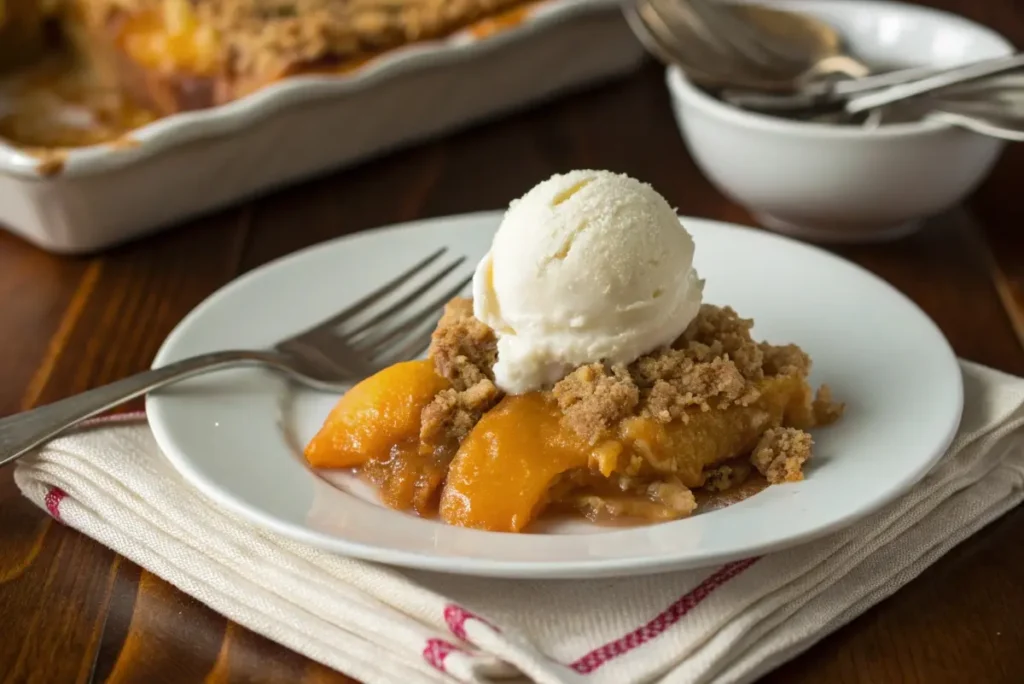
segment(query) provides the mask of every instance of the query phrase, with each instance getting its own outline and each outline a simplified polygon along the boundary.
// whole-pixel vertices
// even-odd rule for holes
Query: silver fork
[[[214,371],[245,366],[263,366],[282,373],[299,383],[319,390],[340,391],[392,364],[415,357],[427,348],[434,325],[444,305],[472,280],[472,267],[467,274],[464,256],[442,263],[437,263],[448,249],[442,248],[342,311],[264,350],[226,350],[195,356],[135,375],[29,411],[0,419],[0,466],[12,461],[79,423],[146,393],[179,381]]]

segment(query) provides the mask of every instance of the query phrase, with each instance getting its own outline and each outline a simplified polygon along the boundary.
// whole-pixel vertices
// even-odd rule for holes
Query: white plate
[[[313,435],[337,397],[289,388],[281,378],[261,370],[237,370],[195,379],[149,397],[146,408],[159,445],[181,474],[209,497],[259,524],[324,549],[379,562],[454,573],[522,578],[617,576],[703,566],[781,549],[844,527],[896,497],[924,475],[951,442],[962,412],[962,382],[955,356],[937,327],[908,299],[877,277],[824,251],[774,235],[709,221],[683,218],[697,244],[696,265],[707,282],[706,301],[729,305],[756,321],[755,334],[773,342],[798,342],[814,359],[813,383],[829,382],[838,398],[847,402],[847,414],[838,424],[815,432],[816,455],[803,482],[772,487],[736,505],[672,523],[611,530],[582,523],[534,534],[492,533],[449,526],[384,508],[363,492],[332,486],[303,463],[300,446]],[[265,347],[343,307],[442,244],[450,245],[475,260],[483,255],[502,215],[495,212],[432,220],[365,233],[315,246],[251,272],[209,298],[186,318],[168,338],[154,362],[158,366],[192,355],[224,348]]]

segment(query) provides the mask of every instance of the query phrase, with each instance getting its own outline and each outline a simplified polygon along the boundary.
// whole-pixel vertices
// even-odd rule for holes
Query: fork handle
[[[239,351],[215,352],[192,357],[155,369],[139,373],[123,379],[41,407],[0,419],[0,467],[13,461],[66,430],[90,418],[153,390],[187,378],[216,370],[255,364],[275,364],[272,354],[255,351]]]

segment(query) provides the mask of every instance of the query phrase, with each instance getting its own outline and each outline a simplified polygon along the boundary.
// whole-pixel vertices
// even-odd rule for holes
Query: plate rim
[[[738,231],[807,252],[814,257],[841,263],[874,281],[918,313],[941,344],[945,362],[951,363],[956,416],[932,453],[902,483],[868,505],[840,517],[827,524],[777,540],[749,544],[740,550],[697,557],[667,554],[654,557],[603,558],[571,561],[523,561],[433,556],[414,551],[375,546],[309,530],[281,520],[230,495],[191,467],[191,458],[177,450],[170,430],[159,418],[159,394],[146,396],[146,419],[163,456],[186,482],[212,501],[243,518],[289,538],[341,556],[402,568],[469,576],[517,579],[576,579],[635,576],[678,570],[704,568],[793,548],[830,535],[872,515],[905,494],[927,475],[953,442],[963,418],[964,386],[958,358],[949,342],[934,320],[915,302],[889,282],[865,268],[820,247],[771,232],[724,221],[681,215],[679,220],[685,225],[699,224],[715,230]],[[316,243],[269,261],[226,283],[193,308],[163,341],[151,368],[161,367],[179,339],[205,310],[282,264],[304,258],[310,253],[409,229],[424,230],[441,223],[490,221],[496,225],[505,211],[495,210],[449,215],[389,224]]]

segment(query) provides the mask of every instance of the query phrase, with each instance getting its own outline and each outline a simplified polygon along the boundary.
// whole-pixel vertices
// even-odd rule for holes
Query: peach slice
[[[345,394],[327,417],[321,429],[305,448],[304,454],[311,466],[318,468],[348,468],[362,465],[369,460],[388,460],[394,447],[410,446],[415,450],[419,440],[420,418],[423,409],[440,391],[449,387],[448,381],[435,373],[433,362],[427,359],[400,363],[385,369],[359,383]]]
[[[449,469],[448,478],[441,497],[440,515],[449,524],[495,531],[518,532],[538,514],[546,502],[546,495],[554,479],[566,471],[587,466],[593,448],[573,431],[562,426],[557,406],[536,393],[507,397],[485,415],[463,441]]]

